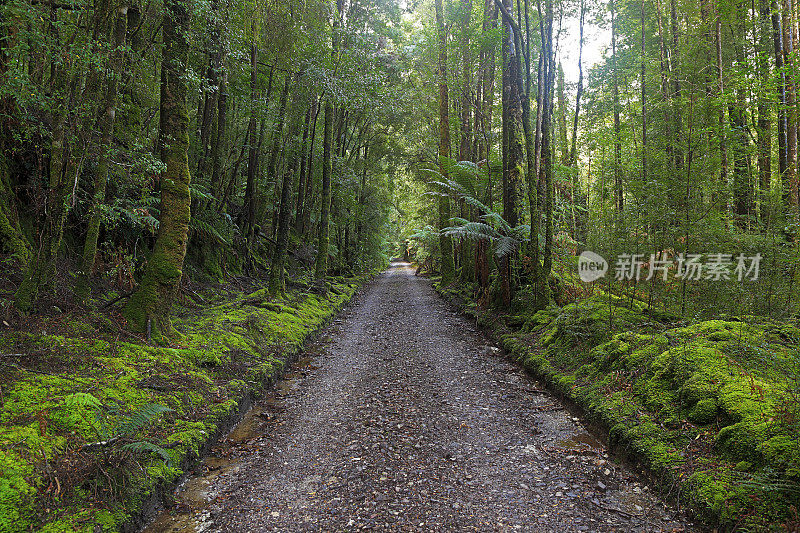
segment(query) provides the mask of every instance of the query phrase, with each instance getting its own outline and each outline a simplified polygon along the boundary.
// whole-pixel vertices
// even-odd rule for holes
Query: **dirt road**
[[[362,291],[350,308],[331,325],[272,394],[255,407],[177,496],[179,512],[163,513],[147,531],[333,531],[369,529],[383,531],[695,531],[682,514],[657,498],[645,482],[607,457],[607,452],[561,404],[504,357],[468,321],[455,313],[435,294],[427,280],[415,277],[411,267],[398,263]]]

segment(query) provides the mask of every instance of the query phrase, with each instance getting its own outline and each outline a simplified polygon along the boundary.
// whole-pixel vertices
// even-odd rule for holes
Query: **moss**
[[[692,409],[688,412],[687,418],[691,421],[697,424],[704,425],[709,424],[715,420],[716,420],[718,409],[717,402],[712,398],[705,398],[698,401]]]
[[[14,533],[26,530],[32,522],[33,514],[33,498],[36,491],[29,481],[33,475],[33,469],[31,465],[10,453],[0,450],[0,533]]]

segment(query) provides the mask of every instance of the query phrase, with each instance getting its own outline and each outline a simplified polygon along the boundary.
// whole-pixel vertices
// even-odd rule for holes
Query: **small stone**
[[[606,490],[607,486],[601,481],[598,481],[597,484],[598,488],[599,488],[602,490]]]

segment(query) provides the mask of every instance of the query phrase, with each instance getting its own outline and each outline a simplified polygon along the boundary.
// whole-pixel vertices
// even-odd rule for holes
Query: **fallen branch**
[[[99,308],[101,309],[105,309],[111,306],[121,300],[130,297],[134,293],[136,289],[132,289],[134,290],[129,291],[118,296],[112,300],[104,304]]]

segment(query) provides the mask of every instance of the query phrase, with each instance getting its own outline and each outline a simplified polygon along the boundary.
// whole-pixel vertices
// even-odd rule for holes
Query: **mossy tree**
[[[125,307],[124,314],[131,328],[137,331],[151,330],[158,335],[171,334],[170,309],[179,292],[186,252],[191,205],[188,155],[188,118],[186,106],[186,70],[189,48],[187,37],[190,20],[190,8],[187,0],[166,0],[163,30],[164,48],[162,66],[162,80],[160,108],[162,129],[161,156],[166,169],[161,178],[161,214],[158,233],[153,251],[148,261],[142,282]]]

